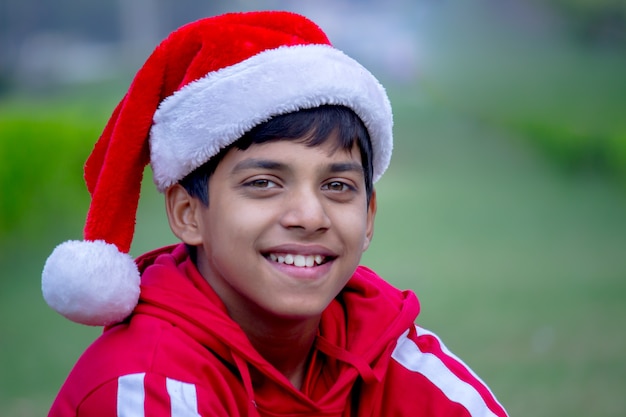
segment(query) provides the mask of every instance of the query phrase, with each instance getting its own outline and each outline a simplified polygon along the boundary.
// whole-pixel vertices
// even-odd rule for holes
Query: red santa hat
[[[56,247],[46,262],[42,276],[43,296],[51,307],[72,321],[90,325],[107,325],[124,320],[131,313],[138,301],[140,276],[133,258],[128,254],[132,241],[143,171],[147,164],[151,165],[156,186],[161,192],[176,183],[253,127],[277,115],[326,104],[349,106],[362,120],[370,133],[373,150],[374,181],[378,180],[389,164],[392,148],[392,117],[390,104],[384,89],[372,74],[354,60],[332,46],[322,30],[303,16],[286,12],[251,12],[228,14],[196,21],[175,31],[158,46],[138,72],[125,96],[114,111],[85,165],[85,181],[92,197],[82,241],[67,241]]]

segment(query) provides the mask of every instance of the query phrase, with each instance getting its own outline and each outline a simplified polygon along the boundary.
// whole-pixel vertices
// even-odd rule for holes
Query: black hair
[[[186,176],[179,182],[192,197],[197,198],[207,207],[209,203],[208,183],[210,177],[225,154],[234,147],[240,150],[245,150],[253,144],[258,144],[278,140],[300,140],[308,146],[313,147],[324,143],[333,131],[337,132],[336,149],[351,150],[356,142],[361,154],[361,160],[364,172],[367,200],[368,204],[373,191],[373,153],[370,139],[367,129],[359,117],[350,109],[344,106],[336,105],[324,105],[309,109],[302,109],[294,112],[276,116],[267,121],[256,126],[231,145],[221,150],[218,154]]]

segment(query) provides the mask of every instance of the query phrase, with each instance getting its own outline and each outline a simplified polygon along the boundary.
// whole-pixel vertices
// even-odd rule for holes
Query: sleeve
[[[463,412],[459,415],[475,417],[507,417],[507,413],[484,382],[462,361],[447,349],[438,336],[422,328],[416,326],[405,332],[399,339],[391,357],[404,368],[423,380],[427,380],[437,393],[437,397],[441,398]],[[440,405],[436,408],[446,409]]]

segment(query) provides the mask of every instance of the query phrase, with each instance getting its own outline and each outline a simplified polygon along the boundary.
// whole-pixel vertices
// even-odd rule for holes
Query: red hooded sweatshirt
[[[49,417],[93,417],[302,416],[395,416],[428,417],[507,416],[505,411],[482,381],[461,361],[449,352],[435,335],[413,324],[420,309],[417,299],[411,291],[398,291],[365,267],[359,267],[344,289],[324,312],[303,385],[299,391],[255,350],[239,326],[228,315],[222,302],[199,273],[182,245],[151,252],[138,259],[142,280],[140,301],[134,312],[125,322],[106,328],[102,335],[86,350],[73,369],[53,404]]]

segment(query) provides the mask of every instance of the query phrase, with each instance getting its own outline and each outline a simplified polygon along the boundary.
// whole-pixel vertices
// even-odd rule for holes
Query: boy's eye
[[[276,187],[276,183],[270,180],[266,179],[256,179],[247,183],[247,185],[256,188],[271,188]]]
[[[326,184],[325,184],[323,188],[330,191],[342,192],[351,189],[347,184],[340,181],[333,181]]]

